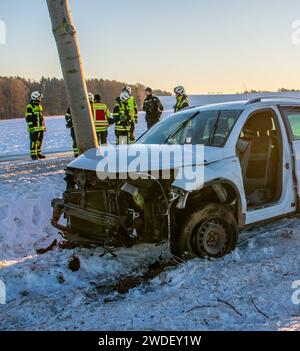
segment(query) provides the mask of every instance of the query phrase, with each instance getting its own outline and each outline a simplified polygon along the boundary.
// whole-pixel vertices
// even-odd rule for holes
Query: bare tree
[[[78,42],[76,33],[70,12],[68,0],[47,0],[47,3],[52,24],[53,32],[56,41],[66,88],[69,105],[71,110],[78,147],[81,153],[87,151],[88,149],[98,147],[97,139],[93,121],[92,113],[89,101],[88,96]]]

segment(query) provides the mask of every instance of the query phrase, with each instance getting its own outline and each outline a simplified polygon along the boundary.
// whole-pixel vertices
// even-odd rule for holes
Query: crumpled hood
[[[98,149],[91,149],[70,163],[67,167],[91,171],[96,171],[102,173],[116,173],[139,172],[160,171],[172,169],[177,169],[183,167],[208,164],[222,160],[223,156],[222,148],[193,145],[156,145],[135,144],[131,145],[122,145],[118,146],[114,145],[105,146]]]

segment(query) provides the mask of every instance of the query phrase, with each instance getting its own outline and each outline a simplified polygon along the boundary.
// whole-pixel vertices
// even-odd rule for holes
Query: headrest
[[[273,129],[273,126],[272,115],[268,113],[258,113],[260,114],[256,114],[247,121],[244,127],[244,129],[255,131],[265,132]]]

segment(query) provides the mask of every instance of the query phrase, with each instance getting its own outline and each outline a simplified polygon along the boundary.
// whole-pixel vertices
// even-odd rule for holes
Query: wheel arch
[[[243,212],[242,200],[241,195],[236,184],[231,181],[227,179],[222,178],[218,178],[204,183],[203,187],[201,189],[191,192],[187,200],[186,207],[187,208],[193,203],[199,199],[199,201],[209,201],[218,203],[229,206],[231,204],[235,202],[234,207],[234,215],[236,219],[239,228],[243,228],[245,224],[245,215]]]

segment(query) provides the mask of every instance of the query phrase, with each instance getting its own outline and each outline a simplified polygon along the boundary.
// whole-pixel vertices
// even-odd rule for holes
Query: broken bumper
[[[51,224],[61,232],[61,233],[66,239],[76,241],[86,241],[100,244],[104,243],[112,238],[112,233],[116,232],[121,227],[121,221],[119,217],[110,213],[80,208],[82,207],[72,204],[65,204],[63,199],[54,199],[51,204],[53,209],[53,214]],[[70,228],[70,220],[74,222],[72,227],[76,226],[76,222],[86,223],[85,230],[85,234],[75,231]],[[59,223],[63,215],[67,220],[67,225],[63,225]]]

